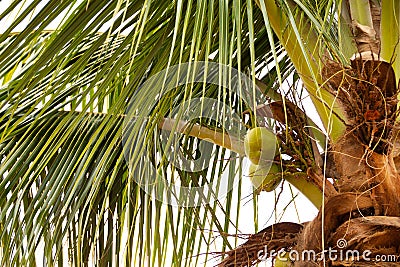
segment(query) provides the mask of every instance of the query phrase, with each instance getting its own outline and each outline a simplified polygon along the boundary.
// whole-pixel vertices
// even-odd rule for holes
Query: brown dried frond
[[[296,244],[298,235],[303,230],[303,225],[289,222],[281,222],[268,227],[257,233],[250,236],[246,242],[233,250],[221,254],[226,257],[221,263],[216,266],[221,267],[238,267],[253,266],[262,261],[265,256],[264,253],[274,250],[278,251],[283,248],[287,248],[292,247]],[[259,258],[261,254],[263,258]]]

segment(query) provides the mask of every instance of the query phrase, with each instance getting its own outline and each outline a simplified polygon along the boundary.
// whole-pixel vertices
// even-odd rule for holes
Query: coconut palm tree
[[[2,266],[36,266],[41,260],[47,265],[201,266],[217,256],[220,266],[252,266],[263,260],[259,252],[265,248],[298,252],[313,251],[318,256],[285,261],[269,254],[277,266],[372,266],[370,260],[383,255],[399,255],[400,220],[399,153],[397,135],[397,99],[400,65],[398,57],[400,4],[393,0],[354,0],[332,1],[293,0],[173,1],[18,1],[1,4],[0,19],[5,26],[0,37],[0,122],[0,174],[0,259]],[[258,171],[262,174],[252,200],[261,208],[269,204],[257,202],[258,194],[286,190],[280,183],[293,185],[320,210],[313,221],[303,223],[279,222],[249,236],[244,243],[238,243],[239,225],[243,180],[248,178],[244,170],[248,158],[255,172],[249,174],[254,183]],[[330,249],[343,252],[368,252],[368,257],[322,257]],[[308,95],[322,124],[313,122],[303,100]],[[375,262],[375,266],[396,266],[396,262]],[[220,237],[221,243],[214,246],[214,230]]]

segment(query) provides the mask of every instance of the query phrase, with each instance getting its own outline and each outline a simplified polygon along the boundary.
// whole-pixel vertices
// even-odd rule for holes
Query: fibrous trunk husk
[[[346,240],[347,246],[343,249],[343,253],[356,249],[361,252],[368,250],[372,258],[378,255],[400,255],[400,178],[396,166],[400,166],[400,152],[392,148],[398,133],[396,122],[398,90],[390,63],[381,61],[371,53],[371,57],[363,59],[361,54],[352,60],[351,66],[345,67],[333,61],[328,61],[323,73],[328,89],[336,95],[346,114],[347,131],[338,142],[331,144],[328,154],[329,164],[325,166],[337,192],[326,199],[323,207],[316,218],[302,227],[293,228],[286,237],[284,231],[274,236],[268,231],[251,236],[246,243],[227,254],[229,256],[218,266],[252,266],[259,262],[255,253],[269,243],[274,249],[292,249],[298,252],[312,250],[320,256],[328,247],[334,249],[340,240]],[[372,262],[359,259],[300,259],[290,264],[297,266],[399,266],[400,256],[396,262]]]
[[[365,59],[362,54],[353,58],[350,67],[345,67],[335,62],[328,62],[323,74],[332,93],[335,93],[346,114],[347,131],[339,141],[331,145],[330,156],[334,170],[330,172],[333,176],[339,194],[327,200],[324,209],[313,222],[307,225],[299,239],[297,250],[314,250],[321,252],[327,248],[334,248],[340,239],[347,241],[347,247],[343,248],[345,252],[356,249],[362,251],[371,250],[371,257],[378,255],[398,254],[400,246],[400,218],[400,179],[393,156],[393,133],[397,131],[396,127],[398,90],[396,86],[394,71],[390,63],[381,61],[370,51],[371,57]],[[325,266],[397,266],[399,263],[387,262],[368,262],[364,259],[336,260],[329,259],[325,261]],[[323,262],[300,260],[294,266],[322,266]]]
[[[378,255],[399,255],[400,245],[400,185],[400,179],[393,156],[393,133],[397,131],[396,123],[397,111],[397,91],[393,70],[390,64],[376,59],[363,59],[359,57],[352,60],[351,66],[346,68],[334,62],[329,62],[323,73],[332,92],[336,94],[347,115],[346,121],[348,125],[346,133],[339,141],[331,145],[330,153],[331,163],[334,167],[334,171],[330,171],[339,194],[326,200],[324,208],[320,212],[316,219],[307,225],[299,238],[296,251],[312,250],[322,254],[324,250],[337,247],[339,241],[347,242],[345,248],[341,248],[344,253],[355,250],[360,252],[371,251],[370,257],[373,258]],[[300,259],[293,266],[398,266],[400,263],[386,262],[372,262],[357,258],[347,259],[325,259],[321,261]],[[400,262],[400,257],[396,257],[396,261]]]

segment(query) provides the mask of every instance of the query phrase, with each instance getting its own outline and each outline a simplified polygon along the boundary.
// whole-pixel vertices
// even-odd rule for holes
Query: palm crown
[[[321,252],[346,235],[348,249],[371,250],[373,255],[390,251],[398,246],[400,194],[398,186],[397,100],[399,71],[398,49],[400,5],[395,1],[356,0],[352,1],[269,0],[259,1],[98,1],[33,1],[25,4],[13,0],[0,15],[0,20],[13,19],[1,35],[0,144],[2,179],[0,183],[0,256],[2,265],[35,265],[37,259],[44,259],[48,265],[120,264],[130,266],[191,266],[203,264],[198,255],[204,253],[206,261],[221,252],[221,266],[245,266],[260,262],[255,253],[267,243],[277,249],[311,249]],[[266,169],[263,175],[275,183],[260,183],[253,197],[257,206],[257,192],[273,190],[282,179],[297,188],[320,210],[318,216],[307,224],[283,223],[274,225],[252,236],[241,246],[226,236],[236,234],[242,195],[240,178],[246,179],[243,167],[246,156],[258,166]],[[255,127],[264,127],[276,136],[272,145],[254,160],[245,150],[246,132]],[[314,123],[308,116],[302,98],[310,96],[322,124]],[[285,265],[308,266],[317,262],[313,260],[298,260]],[[212,248],[213,234],[212,228],[220,234],[221,246]],[[54,21],[60,22],[55,30],[44,30]],[[369,266],[361,260],[355,266]],[[336,261],[336,267],[346,263]],[[372,241],[370,236],[381,236]],[[43,248],[44,254],[36,255]]]

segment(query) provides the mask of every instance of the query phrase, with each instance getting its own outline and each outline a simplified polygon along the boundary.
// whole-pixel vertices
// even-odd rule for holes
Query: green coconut
[[[275,260],[274,267],[288,267],[292,266],[292,263],[289,256],[290,256],[288,252],[283,252],[279,253]]]
[[[280,183],[282,180],[281,173],[281,169],[279,165],[273,163],[269,168],[258,165],[252,163],[249,168],[249,176],[251,181],[253,185],[257,190],[270,192],[277,188],[277,187]]]
[[[249,158],[252,163],[260,165],[268,165],[273,159],[275,155],[278,150],[277,144],[277,140],[275,134],[266,128],[264,127],[255,127],[247,132],[244,141],[245,154]]]

